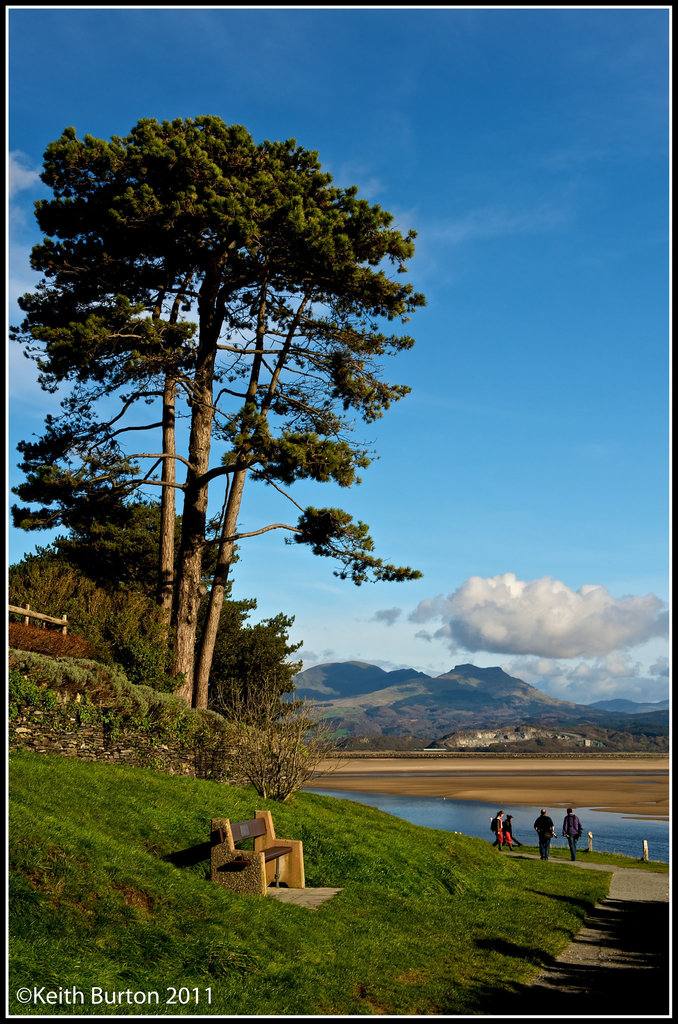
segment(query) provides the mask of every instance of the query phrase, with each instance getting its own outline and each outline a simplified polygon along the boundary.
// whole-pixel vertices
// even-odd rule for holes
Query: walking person
[[[555,834],[553,821],[547,814],[545,809],[541,809],[540,815],[535,821],[533,826],[538,835],[540,858],[543,860],[548,860],[551,840]]]
[[[504,822],[503,831],[504,841],[508,842],[509,848],[512,849],[513,845],[518,846],[524,845],[513,836],[513,825],[512,827],[513,816],[508,814]]]
[[[495,840],[492,846],[497,846],[501,852],[504,840],[503,831],[503,824],[502,820],[504,811],[499,810],[495,818],[491,819],[490,827],[491,831],[495,832]]]
[[[583,829],[581,822],[577,815],[573,813],[572,808],[568,808],[563,823],[563,836],[567,838],[572,861],[576,861],[576,848],[577,840],[581,837]]]

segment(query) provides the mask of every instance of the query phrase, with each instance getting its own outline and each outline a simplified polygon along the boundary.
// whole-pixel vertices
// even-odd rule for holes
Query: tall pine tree
[[[367,579],[406,580],[420,575],[413,569],[386,564],[374,554],[368,528],[338,509],[300,508],[296,523],[270,523],[244,534],[237,525],[246,480],[261,480],[282,491],[302,478],[351,486],[370,461],[369,451],[351,438],[354,416],[371,423],[410,389],[382,380],[381,359],[413,345],[411,336],[384,332],[384,324],[404,323],[425,300],[399,279],[414,251],[413,236],[393,229],[391,214],[357,197],[357,188],[339,189],[321,169],[316,153],[299,148],[293,140],[255,144],[244,128],[206,116],[169,122],[142,119],[125,139],[78,138],[72,127],[46,149],[43,178],[54,198],[37,203],[36,215],[45,239],[32,252],[32,267],[44,276],[38,288],[20,301],[26,318],[13,334],[38,361],[43,388],[71,385],[60,415],[48,417],[43,438],[20,444],[26,481],[16,489],[22,499],[41,508],[14,508],[15,521],[28,528],[69,522],[69,516],[106,515],[141,487],[160,486],[165,524],[174,524],[173,494],[181,492],[182,537],[176,567],[172,565],[169,535],[159,554],[159,601],[172,608],[181,696],[196,706],[207,707],[210,667],[236,541],[280,527],[318,554],[339,560],[338,575],[360,583]],[[197,636],[206,543],[217,549],[203,631]],[[188,443],[180,455],[173,421],[181,413],[189,418]],[[208,493],[223,510],[216,525],[208,520]],[[151,429],[159,433],[159,444],[133,442]]]

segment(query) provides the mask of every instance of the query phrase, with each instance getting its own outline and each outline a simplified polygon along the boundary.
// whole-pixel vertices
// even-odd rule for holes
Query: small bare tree
[[[228,704],[215,709],[238,726],[233,751],[233,768],[250,782],[262,798],[284,802],[318,772],[319,765],[333,753],[335,746],[329,723],[318,720],[313,703],[302,700],[282,700],[276,679],[266,677],[258,684],[254,700],[252,692],[236,691],[231,693]]]

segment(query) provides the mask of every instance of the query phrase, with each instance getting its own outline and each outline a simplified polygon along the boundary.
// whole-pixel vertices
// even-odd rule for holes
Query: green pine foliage
[[[270,683],[273,679],[280,699],[294,691],[293,679],[303,663],[289,660],[303,644],[290,644],[288,632],[295,620],[281,613],[255,624],[247,623],[248,614],[256,608],[256,600],[238,602],[226,601],[222,610],[210,678],[210,707],[227,714],[252,708],[258,703],[258,693],[265,679]]]

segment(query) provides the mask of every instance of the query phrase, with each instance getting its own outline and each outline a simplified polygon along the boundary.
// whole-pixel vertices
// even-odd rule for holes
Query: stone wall
[[[119,670],[92,661],[46,656],[40,653],[9,649],[9,748],[101,762],[153,768],[170,774],[219,781],[239,773],[232,768],[235,757],[233,730],[223,718],[211,711],[192,709],[174,695],[131,684]]]
[[[26,707],[23,712],[11,721],[8,729],[10,750],[22,749],[38,753],[80,758],[92,761],[154,768],[170,774],[192,777],[215,777],[214,766],[207,763],[215,757],[210,752],[183,748],[170,742],[159,743],[142,734],[128,733],[112,737],[101,723],[79,724],[74,716],[59,724],[50,720],[50,713]]]

